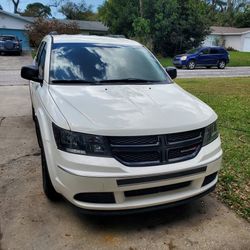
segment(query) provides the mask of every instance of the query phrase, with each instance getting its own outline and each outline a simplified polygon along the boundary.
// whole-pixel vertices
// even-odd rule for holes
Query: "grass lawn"
[[[228,66],[250,66],[250,52],[246,52],[230,51],[230,64],[229,62]],[[158,57],[159,60],[164,67],[169,66],[173,66],[172,62],[172,58],[168,57]]]
[[[240,78],[221,78],[189,79],[177,79],[176,82],[182,86],[182,87],[196,96],[212,107],[217,113],[219,117],[218,122],[222,141],[222,145],[224,153],[223,158],[223,166],[219,176],[219,183],[217,187],[217,194],[220,199],[240,215],[250,221],[250,77]]]
[[[230,64],[229,62],[228,66],[250,66],[250,52],[245,52],[231,51],[230,54]]]

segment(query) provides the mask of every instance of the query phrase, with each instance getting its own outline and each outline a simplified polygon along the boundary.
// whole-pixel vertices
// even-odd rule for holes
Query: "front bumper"
[[[201,149],[198,155],[193,159],[187,161],[165,165],[145,167],[129,167],[125,166],[113,158],[96,157],[77,155],[71,154],[57,150],[55,145],[47,142],[46,156],[49,170],[52,182],[56,190],[77,207],[89,210],[110,211],[118,211],[139,209],[177,203],[202,195],[215,186],[219,176],[215,174],[211,181],[204,183],[206,177],[218,172],[220,168],[222,152],[220,144],[220,138],[217,139]],[[87,202],[76,199],[76,195],[83,193],[112,194],[114,198],[113,202],[105,202],[97,199],[96,202]]]
[[[173,65],[178,67],[179,65],[179,67],[182,66],[186,66],[187,64],[187,60],[174,59],[173,61]]]
[[[23,50],[19,48],[10,49],[10,50],[3,48],[0,47],[0,52],[3,53],[1,52],[6,53],[19,52],[21,52]]]

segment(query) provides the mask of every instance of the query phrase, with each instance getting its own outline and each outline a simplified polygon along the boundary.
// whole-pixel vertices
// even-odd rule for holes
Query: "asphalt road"
[[[15,249],[34,249],[38,250],[51,249],[125,249],[129,250],[150,249],[216,249],[220,250],[237,249],[250,249],[250,224],[239,217],[216,199],[214,194],[205,197],[189,205],[141,215],[105,218],[87,216],[80,213],[67,202],[63,200],[57,203],[52,203],[47,200],[42,192],[40,154],[36,140],[34,126],[32,120],[28,86],[0,86],[0,246],[0,250]],[[19,82],[18,69],[9,70],[9,60],[0,60],[0,67],[7,75],[7,83]],[[10,62],[16,65],[21,64],[19,58],[15,61],[12,57]],[[23,60],[24,64],[30,60]]]
[[[192,70],[184,69],[178,69],[177,72],[177,77],[180,78],[194,78],[221,77],[241,77],[250,76],[250,67],[226,67],[226,68],[222,70],[222,69],[213,68],[209,69],[200,68]]]

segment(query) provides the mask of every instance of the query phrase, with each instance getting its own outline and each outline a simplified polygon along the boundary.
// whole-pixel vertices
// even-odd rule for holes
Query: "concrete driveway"
[[[178,69],[177,72],[177,77],[180,78],[191,78],[218,77],[243,77],[250,76],[250,67],[226,67],[225,69],[221,70],[222,69],[213,68],[209,69],[199,68],[193,70],[183,69]]]
[[[129,250],[150,249],[236,249],[250,249],[250,224],[240,218],[218,201],[213,194],[188,205],[153,213],[130,216],[102,218],[82,215],[67,202],[63,200],[57,203],[51,203],[45,197],[42,191],[40,153],[36,140],[34,126],[32,121],[28,86],[0,86],[0,249],[59,249],[125,249]],[[8,80],[15,76],[19,85],[18,68],[12,71],[8,70],[8,60],[0,61],[0,69],[9,76]],[[17,65],[20,58],[16,58],[17,62],[12,57],[10,60]],[[32,58],[27,58],[28,63]]]

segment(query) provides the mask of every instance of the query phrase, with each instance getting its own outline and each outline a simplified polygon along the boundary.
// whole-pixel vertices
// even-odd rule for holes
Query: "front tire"
[[[42,176],[43,190],[47,198],[51,201],[56,201],[60,200],[61,196],[58,192],[56,192],[55,188],[54,188],[52,183],[50,177],[47,164],[46,157],[44,150],[39,124],[37,120],[37,118],[35,121],[36,131],[38,142],[39,145],[41,150],[41,158],[42,172]]]
[[[41,156],[42,170],[42,174],[43,190],[47,198],[51,201],[56,201],[60,200],[61,197],[59,193],[55,190],[51,181],[48,169],[47,164],[45,153],[43,148],[41,148]]]
[[[195,69],[196,65],[195,61],[194,60],[190,60],[187,65],[187,68],[191,70]]]
[[[220,60],[218,63],[217,67],[219,68],[217,69],[224,69],[226,65],[226,62],[224,60]]]

